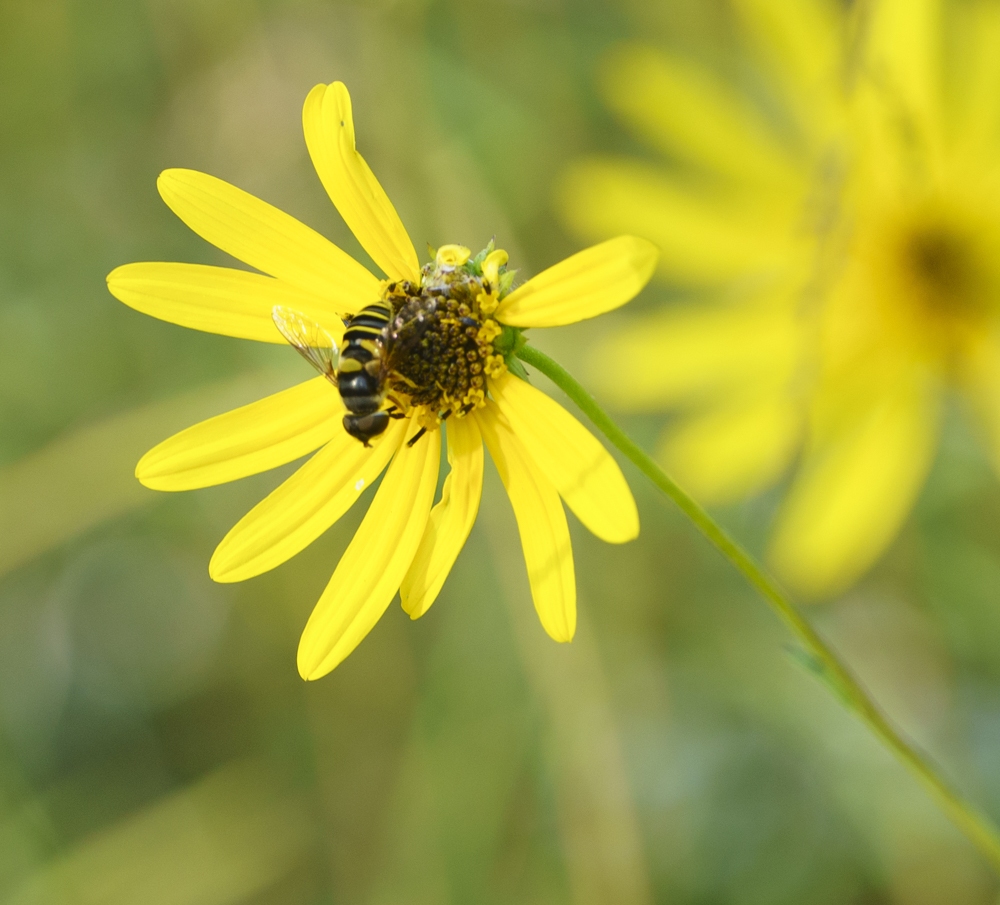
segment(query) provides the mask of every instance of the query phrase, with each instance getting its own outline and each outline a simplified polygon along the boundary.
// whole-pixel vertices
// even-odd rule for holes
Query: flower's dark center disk
[[[433,297],[421,294],[407,299],[394,320],[394,345],[390,364],[398,377],[393,388],[408,394],[413,405],[425,405],[438,412],[448,401],[464,399],[473,389],[482,390],[484,386],[483,363],[484,355],[477,338],[481,323],[474,315],[471,307],[446,296]]]
[[[970,244],[965,237],[943,228],[925,228],[916,231],[910,236],[906,248],[908,263],[918,281],[922,284],[927,295],[936,302],[939,307],[953,310],[967,307],[975,293],[976,285],[976,269]]]
[[[432,420],[441,420],[452,415],[461,416],[485,404],[486,376],[495,376],[504,370],[503,357],[494,351],[493,342],[502,330],[491,316],[498,303],[498,287],[471,268],[443,261],[440,251],[437,260],[423,268],[420,287],[405,281],[387,285],[385,296],[395,313],[390,328],[391,341],[388,354],[389,396],[397,400],[404,399],[410,407],[425,407]]]
[[[964,343],[973,332],[985,326],[988,320],[995,315],[992,267],[987,243],[966,222],[971,217],[933,210],[929,213],[917,212],[898,234],[896,250],[896,272],[902,279],[899,287],[903,297],[912,303],[933,344],[952,351],[955,342]]]

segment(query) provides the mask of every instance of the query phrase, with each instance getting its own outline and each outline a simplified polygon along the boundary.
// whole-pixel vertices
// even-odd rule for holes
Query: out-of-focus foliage
[[[594,90],[598,62],[612,44],[641,37],[753,82],[754,68],[741,64],[731,10],[720,0],[587,0],[322,3],[315,0],[32,0],[0,0],[0,901],[18,903],[443,903],[682,903],[715,905],[991,903],[997,890],[985,868],[912,782],[785,652],[783,634],[733,573],[630,471],[644,526],[638,542],[605,547],[573,523],[582,619],[572,646],[550,644],[533,617],[514,523],[495,474],[489,474],[481,519],[433,611],[414,624],[395,606],[351,659],[323,682],[303,684],[294,671],[297,633],[361,516],[354,511],[314,546],[272,573],[238,586],[214,586],[206,573],[209,554],[231,524],[282,477],[273,474],[198,493],[156,496],[134,485],[130,468],[144,448],[188,423],[302,378],[304,366],[285,350],[195,333],[145,318],[110,299],[103,276],[120,262],[148,259],[225,262],[175,220],[155,194],[155,174],[169,165],[212,171],[294,214],[362,257],[310,169],[298,120],[303,96],[314,83],[341,78],[351,86],[365,153],[417,242],[484,245],[493,233],[527,276],[576,249],[551,216],[551,186],[568,161],[593,149],[635,150],[606,114]],[[996,482],[960,423],[947,423],[944,447],[914,516],[880,567],[848,597],[819,611],[819,619],[890,712],[990,808],[1000,811],[1000,625]],[[607,329],[598,321],[538,341],[574,369]],[[759,545],[772,500],[726,511],[735,532]],[[627,427],[650,447],[658,424],[636,417]],[[660,303],[671,287],[651,291],[638,305]]]

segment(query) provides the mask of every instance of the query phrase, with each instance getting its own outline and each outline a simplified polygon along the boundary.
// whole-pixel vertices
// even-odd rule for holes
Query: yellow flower
[[[867,22],[843,14],[827,0],[738,0],[745,34],[777,105],[767,110],[698,66],[642,47],[625,47],[608,60],[601,83],[611,107],[677,166],[652,165],[629,159],[595,158],[572,167],[561,188],[561,210],[578,233],[594,237],[625,229],[645,234],[662,246],[660,276],[700,303],[677,305],[632,322],[601,346],[600,359],[620,362],[614,400],[622,407],[681,410],[664,435],[660,452],[663,463],[707,503],[729,501],[769,487],[794,466],[791,483],[776,520],[769,557],[783,578],[805,594],[822,595],[842,590],[870,566],[898,533],[926,477],[937,446],[944,394],[958,389],[975,413],[995,462],[1000,463],[1000,168],[996,90],[1000,82],[1000,12],[993,3],[944,6],[935,0],[890,0],[854,6]]]
[[[474,260],[462,245],[442,246],[435,261],[421,268],[400,217],[356,148],[350,98],[343,83],[315,86],[305,101],[303,116],[307,147],[324,187],[358,240],[389,279],[382,281],[322,236],[261,200],[211,176],[188,170],[167,170],[157,181],[161,197],[193,231],[260,272],[179,263],[138,263],[117,268],[107,279],[115,297],[140,311],[187,327],[271,343],[285,342],[271,316],[286,311],[340,343],[351,316],[370,305],[380,305],[394,317],[384,336],[388,427],[365,446],[342,426],[346,410],[341,395],[324,375],[184,430],[144,455],[136,475],[149,488],[172,491],[206,487],[257,473],[319,451],[235,526],[217,547],[209,568],[214,579],[230,583],[270,570],[300,551],[336,521],[385,470],[374,500],[303,631],[297,668],[305,679],[317,679],[337,666],[375,625],[399,589],[404,610],[415,620],[433,604],[472,527],[481,496],[485,441],[510,497],[519,528],[534,602],[544,629],[559,642],[574,635],[576,595],[570,537],[560,497],[588,529],[611,544],[629,541],[639,532],[633,497],[616,462],[580,422],[546,395],[507,371],[504,358],[491,344],[524,328],[572,323],[620,306],[641,290],[655,268],[656,250],[646,241],[624,236],[583,251],[512,290],[506,254],[489,248]],[[449,470],[440,500],[434,505],[441,451],[441,426],[446,430]]]

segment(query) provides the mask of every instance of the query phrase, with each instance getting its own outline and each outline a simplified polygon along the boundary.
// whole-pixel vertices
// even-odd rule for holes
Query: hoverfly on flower
[[[285,339],[322,375],[337,388],[347,410],[342,422],[346,432],[370,448],[370,440],[384,432],[396,409],[384,410],[382,406],[386,395],[387,361],[386,350],[388,327],[393,311],[383,302],[368,306],[345,322],[345,347],[342,355],[335,340],[323,327],[300,312],[278,305],[272,309],[272,318]]]
[[[427,405],[441,423],[454,414],[464,417],[483,399],[486,375],[502,371],[504,358],[493,349],[493,342],[503,331],[491,316],[496,306],[493,294],[511,286],[515,272],[506,270],[507,253],[493,248],[492,242],[473,260],[467,247],[449,246],[435,254],[435,262],[422,268],[420,285],[405,281],[387,284],[382,298],[346,320],[342,353],[328,332],[300,312],[276,305],[271,314],[278,328],[292,346],[337,388],[348,411],[343,420],[345,431],[365,444],[385,431],[391,419],[401,419],[412,403]],[[411,447],[426,431],[426,427],[407,442]],[[391,405],[383,409],[387,397]]]
[[[557,641],[571,641],[576,623],[575,575],[564,502],[593,534],[613,544],[638,536],[638,514],[630,490],[615,460],[574,416],[523,378],[512,358],[527,328],[570,324],[622,306],[643,288],[655,268],[658,251],[646,240],[624,235],[580,252],[516,287],[506,252],[491,245],[475,256],[462,245],[443,245],[423,268],[397,212],[356,148],[350,95],[340,82],[316,86],[306,98],[303,119],[307,147],[324,187],[345,221],[387,279],[377,277],[329,241],[283,212],[217,178],[189,170],[168,170],[158,178],[159,193],[174,212],[202,237],[260,272],[178,263],[138,263],[119,267],[107,277],[112,295],[141,312],[191,328],[272,343],[291,343],[320,373],[319,377],[187,429],[150,450],[137,465],[138,480],[150,488],[175,491],[210,486],[261,472],[314,452],[311,459],[238,522],[217,547],[209,568],[213,578],[227,583],[253,577],[286,562],[331,526],[384,471],[373,501],[306,625],[297,653],[300,675],[315,680],[336,667],[372,629],[398,592],[410,618],[422,616],[435,600],[477,518],[486,444],[514,508],[536,611],[545,630]],[[450,469],[437,504],[435,498],[444,432]]]

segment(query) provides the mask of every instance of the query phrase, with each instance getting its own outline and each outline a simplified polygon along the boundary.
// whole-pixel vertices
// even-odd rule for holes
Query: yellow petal
[[[318,679],[341,663],[377,623],[395,595],[413,559],[425,529],[436,488],[440,454],[440,430],[430,432],[412,447],[402,446],[386,473],[370,508],[309,619],[299,643],[298,668],[301,676],[309,680]]]
[[[495,249],[486,256],[482,263],[482,273],[485,281],[492,287],[498,286],[499,276],[499,269],[508,263],[509,256],[505,249]]]
[[[659,456],[667,471],[702,504],[729,503],[761,491],[778,479],[790,462],[801,439],[803,418],[799,408],[781,393],[777,392],[762,399],[730,402],[686,419],[678,426],[669,428],[660,447]]]
[[[610,543],[622,543],[633,539],[639,534],[639,519],[633,496],[617,463],[593,434],[555,400],[516,376],[508,373],[490,383],[490,390],[502,413],[533,461],[584,525],[598,537]]]
[[[580,252],[549,268],[516,289],[502,301],[495,315],[500,322],[521,327],[545,327],[569,324],[604,313],[625,304],[642,290],[654,271],[658,255],[657,247],[644,239],[628,236],[620,236]]]
[[[702,189],[685,184],[665,172],[631,160],[597,159],[582,160],[568,167],[556,190],[556,204],[567,225],[585,239],[598,239],[621,232],[637,233],[653,241],[660,250],[659,271],[671,280],[691,285],[718,284],[755,274],[768,274],[786,267],[793,252],[803,242],[799,235],[801,198],[798,194],[774,192],[763,197],[767,205],[742,205],[728,195],[710,194]]]
[[[334,311],[353,312],[379,296],[379,282],[369,271],[328,240],[289,215],[220,179],[193,170],[171,169],[163,172],[158,179],[158,188],[164,201],[190,228],[212,244],[247,264],[306,292],[327,300]]]
[[[342,82],[329,85],[316,85],[308,95],[303,110],[303,123],[307,146],[315,168],[333,203],[362,246],[391,280],[419,278],[419,263],[411,241],[393,205],[365,161],[357,151],[350,95]]]
[[[674,309],[653,316],[637,318],[626,326],[610,331],[605,341],[594,349],[589,365],[590,378],[612,404],[623,409],[658,409],[680,403],[698,402],[754,387],[781,387],[790,381],[802,356],[803,330],[792,309],[782,304],[753,304]]]
[[[781,509],[769,556],[780,576],[800,593],[811,596],[828,595],[844,590],[882,554],[905,520],[932,462],[939,420],[939,401],[933,385],[912,375],[910,380],[894,387],[871,386],[868,393],[875,398],[869,410],[851,424],[842,421],[841,428],[808,453]]]
[[[488,400],[486,408],[474,413],[484,439],[510,498],[517,522],[535,609],[546,632],[557,642],[572,641],[576,626],[576,593],[573,557],[567,522],[557,491],[536,466],[494,402]]]
[[[136,476],[142,484],[155,490],[176,491],[212,486],[268,470],[312,452],[343,430],[341,420],[345,411],[338,392],[323,376],[316,378],[193,426],[164,441],[145,454],[136,466]]]
[[[285,282],[255,273],[225,268],[183,263],[133,263],[116,268],[107,277],[109,290],[120,301],[141,312],[178,325],[207,332],[273,343],[287,342],[272,321],[272,308],[278,304],[299,311],[321,324],[337,338],[343,333],[343,321],[328,303]]]
[[[471,255],[471,249],[464,246],[453,244],[438,247],[435,258],[437,266],[452,267],[458,267],[466,263],[469,259]]]
[[[759,112],[735,90],[713,76],[703,68],[639,45],[619,47],[605,59],[601,75],[601,87],[610,107],[667,154],[681,156],[698,165],[732,177],[760,180],[770,183],[797,180],[796,162],[784,148]]]
[[[400,444],[405,427],[399,422],[393,422],[388,430],[368,448],[346,433],[340,423],[334,437],[305,464],[239,521],[217,547],[209,566],[210,576],[221,583],[241,581],[277,567],[309,545],[345,513],[381,473]]]
[[[481,496],[484,458],[482,440],[477,423],[472,417],[450,420],[447,426],[448,456],[451,469],[445,481],[440,502],[432,509],[421,543],[400,588],[402,607],[412,619],[420,618],[430,608],[444,583],[475,522]]]

